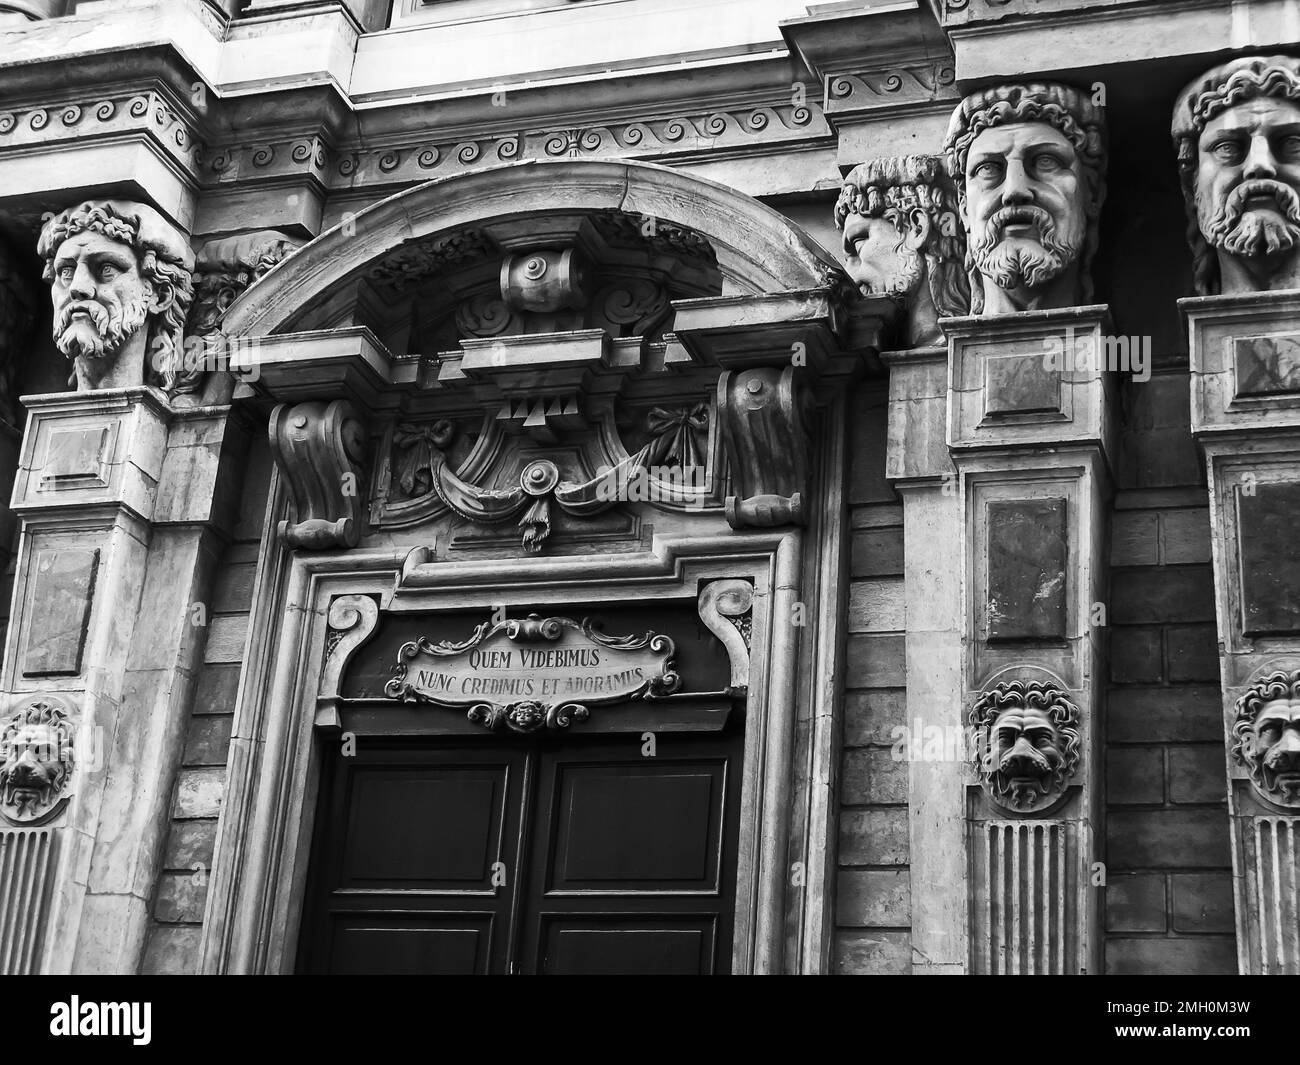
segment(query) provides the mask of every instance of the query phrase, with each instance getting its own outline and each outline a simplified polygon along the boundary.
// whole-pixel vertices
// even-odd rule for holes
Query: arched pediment
[[[420,185],[386,199],[320,235],[254,284],[229,308],[222,327],[227,336],[256,337],[364,320],[347,314],[360,303],[395,315],[423,292],[454,291],[462,303],[496,282],[504,256],[541,247],[596,246],[597,257],[612,258],[624,274],[668,280],[670,298],[766,295],[825,287],[839,272],[838,264],[792,221],[757,200],[715,182],[657,165],[630,162],[566,160],[527,162],[474,171]],[[383,334],[386,326],[364,321]],[[639,233],[646,247],[634,248]]]

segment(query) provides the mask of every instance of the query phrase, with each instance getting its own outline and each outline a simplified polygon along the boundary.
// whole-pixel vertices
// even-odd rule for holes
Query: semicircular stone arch
[[[453,314],[452,303],[462,306],[496,290],[503,258],[536,247],[578,246],[603,259],[593,267],[661,285],[672,299],[717,296],[751,296],[804,291],[829,285],[840,266],[795,223],[753,198],[718,183],[653,164],[587,160],[527,161],[474,171],[423,184],[389,197],[326,231],[277,266],[239,297],[223,318],[225,335],[248,338],[352,324],[368,324],[394,347],[424,347],[412,332]],[[390,340],[405,329],[405,345]]]

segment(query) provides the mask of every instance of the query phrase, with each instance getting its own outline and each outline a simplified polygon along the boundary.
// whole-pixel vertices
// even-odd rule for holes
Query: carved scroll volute
[[[701,590],[698,602],[699,615],[704,624],[722,643],[728,654],[731,672],[728,693],[734,695],[744,695],[748,692],[750,665],[750,647],[754,588],[750,582],[742,579],[725,579],[711,582]]]
[[[325,659],[318,690],[316,725],[328,727],[340,728],[339,705],[344,671],[359,648],[373,636],[378,622],[379,611],[377,602],[371,596],[356,594],[334,597],[328,607]]]
[[[294,405],[282,404],[273,410],[268,429],[273,457],[293,496],[297,521],[282,520],[277,527],[278,535],[291,547],[316,550],[356,546],[360,538],[362,466],[365,450],[364,429],[353,407],[347,401],[337,400],[331,402],[315,401]]]
[[[808,394],[796,383],[794,366],[781,369],[765,367],[721,374],[718,386],[718,412],[735,494],[728,496],[724,504],[728,523],[734,528],[802,524],[806,521],[805,503],[809,482],[810,456],[809,420],[812,406]]]

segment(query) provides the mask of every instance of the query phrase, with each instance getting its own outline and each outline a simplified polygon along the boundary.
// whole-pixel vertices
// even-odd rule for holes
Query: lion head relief
[[[1300,807],[1300,671],[1275,671],[1247,689],[1237,700],[1231,756],[1246,768],[1257,791],[1269,802],[1286,807]]]
[[[980,695],[968,718],[976,733],[975,770],[988,797],[999,806],[1022,813],[1037,811],[1053,805],[1061,798],[1079,763],[1081,739],[1079,710],[1062,690],[1046,683],[1005,682]]]
[[[0,812],[11,822],[28,823],[41,819],[56,806],[67,784],[73,766],[71,725],[62,707],[52,699],[37,697],[12,715],[0,732]]]

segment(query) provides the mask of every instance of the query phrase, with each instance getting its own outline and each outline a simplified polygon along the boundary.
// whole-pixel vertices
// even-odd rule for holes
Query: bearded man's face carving
[[[967,160],[965,186],[972,258],[981,275],[1001,290],[1038,289],[1061,276],[1076,262],[1087,235],[1085,179],[1081,160],[1069,139],[1046,122],[1027,122],[987,128],[972,141]]]
[[[143,327],[154,307],[154,289],[141,275],[136,254],[131,247],[92,230],[87,230],[67,238],[57,249],[53,264],[52,292],[54,316],[54,338],[61,352],[69,357],[93,360],[116,358]]]
[[[1200,230],[1211,246],[1238,257],[1257,258],[1287,252],[1300,245],[1300,104],[1276,97],[1258,97],[1226,110],[1207,123],[1199,138],[1195,198]]]
[[[923,211],[915,211],[909,221],[910,227],[902,230],[888,217],[868,218],[853,213],[846,218],[844,228],[844,245],[846,253],[846,270],[864,295],[883,295],[898,299],[911,295],[918,287],[924,277],[925,261],[921,251],[929,234],[929,223]]]
[[[72,737],[66,714],[48,702],[38,701],[15,714],[6,724],[0,736],[0,812],[12,823],[27,823],[39,820],[55,807],[69,779],[72,766]]]

